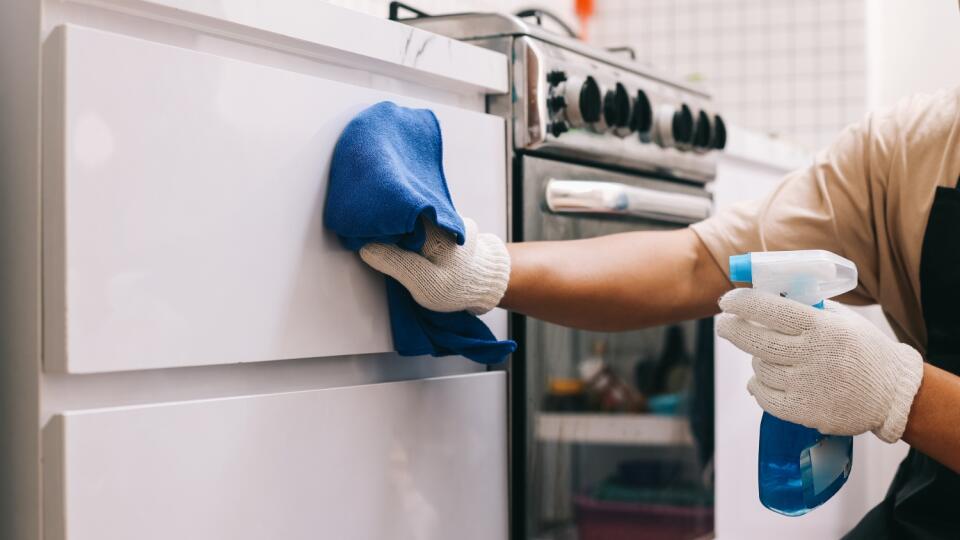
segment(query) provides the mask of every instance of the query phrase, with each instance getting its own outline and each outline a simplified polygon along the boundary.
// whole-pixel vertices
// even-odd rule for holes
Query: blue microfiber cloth
[[[381,102],[362,111],[346,126],[334,150],[324,216],[325,226],[336,232],[345,247],[354,251],[371,242],[396,244],[407,250],[420,251],[427,235],[421,218],[427,219],[454,235],[461,246],[465,240],[464,225],[451,200],[442,167],[442,141],[439,123],[431,110],[400,107],[391,102]],[[387,294],[394,346],[400,355],[461,355],[481,363],[496,363],[502,361],[517,348],[514,341],[499,341],[482,321],[468,312],[444,313],[430,311],[418,305],[407,290],[394,279],[387,277]]]

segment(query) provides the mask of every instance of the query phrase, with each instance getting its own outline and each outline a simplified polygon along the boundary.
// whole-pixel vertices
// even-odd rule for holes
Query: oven
[[[511,332],[519,347],[505,367],[509,376],[511,536],[514,540],[543,539],[617,540],[623,538],[692,539],[713,536],[714,357],[712,319],[618,333],[587,332],[512,314]],[[545,31],[536,22],[548,16],[534,9],[516,16],[476,13],[432,16],[394,1],[390,18],[504,53],[509,59],[509,93],[487,96],[487,110],[506,119],[506,155],[512,167],[507,171],[511,241],[580,239],[631,231],[676,229],[708,217],[713,207],[709,186],[716,173],[716,155],[726,145],[726,129],[708,94],[634,63],[629,57],[592,47],[572,38]],[[413,16],[399,17],[404,9]]]
[[[512,333],[521,348],[510,362],[513,537],[538,539],[695,538],[707,536],[713,531],[713,337],[712,318],[629,332],[607,333],[576,330],[518,315],[512,315]],[[699,186],[519,154],[514,166],[514,240],[530,241],[579,239],[631,231],[675,229],[708,216],[711,208],[710,195]]]

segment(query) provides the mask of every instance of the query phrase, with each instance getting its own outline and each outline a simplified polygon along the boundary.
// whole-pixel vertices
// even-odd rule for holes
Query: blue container
[[[764,412],[760,427],[758,473],[759,494],[762,505],[774,511],[789,516],[803,515],[827,501],[843,486],[849,476],[852,466],[853,440],[851,436],[823,435],[816,430],[782,420]],[[750,283],[756,288],[823,309],[823,298],[851,290],[856,284],[856,267],[852,262],[825,251],[797,251],[754,253],[730,256],[730,281]]]
[[[758,472],[760,501],[765,507],[787,516],[797,516],[805,514],[830,499],[844,484],[849,476],[852,466],[853,437],[847,436],[823,435],[816,430],[782,420],[764,412],[760,429]]]

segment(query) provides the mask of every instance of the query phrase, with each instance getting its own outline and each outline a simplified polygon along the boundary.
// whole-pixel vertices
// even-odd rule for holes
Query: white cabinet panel
[[[297,539],[492,540],[506,537],[507,522],[505,373],[494,373],[272,395],[74,412],[55,417],[45,431],[46,522],[49,540],[228,540]]]
[[[61,27],[49,45],[61,65],[45,78],[44,233],[45,370],[81,373],[383,352],[392,349],[381,276],[369,270],[321,226],[330,155],[340,132],[353,115],[372,103],[388,98],[406,106],[429,107],[437,113],[444,135],[444,161],[451,192],[461,214],[474,218],[484,230],[506,235],[504,124],[499,118],[259,65],[79,27]],[[499,336],[506,335],[505,313],[497,311],[486,318]]]

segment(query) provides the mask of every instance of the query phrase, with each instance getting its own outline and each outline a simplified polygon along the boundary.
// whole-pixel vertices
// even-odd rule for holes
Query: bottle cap
[[[734,255],[729,257],[730,280],[734,282],[752,283],[752,272],[751,253],[746,254]]]
[[[582,381],[589,381],[602,371],[604,367],[604,363],[602,359],[598,358],[589,358],[580,362],[579,367],[579,373]]]

